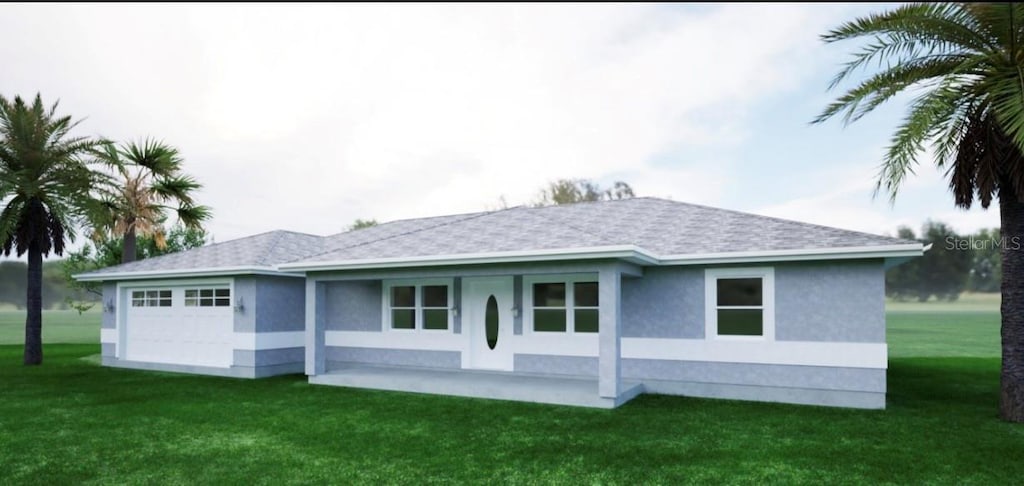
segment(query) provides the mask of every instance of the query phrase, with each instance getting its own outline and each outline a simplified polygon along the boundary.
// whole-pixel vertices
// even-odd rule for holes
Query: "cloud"
[[[824,16],[817,10],[791,5],[720,6],[710,9],[625,5],[507,5],[465,6],[284,5],[36,6],[7,6],[0,27],[8,38],[41,39],[31,43],[6,42],[0,51],[13,67],[2,74],[6,94],[42,92],[47,99],[61,98],[68,113],[90,116],[82,129],[119,139],[154,135],[183,149],[189,170],[205,183],[202,199],[214,207],[216,218],[209,226],[220,241],[280,227],[325,234],[340,230],[357,217],[383,220],[484,209],[503,194],[512,204],[528,202],[544,182],[561,177],[628,180],[642,193],[713,203],[730,174],[707,158],[652,168],[650,161],[659,154],[742,143],[746,113],[761,96],[788,89],[805,68],[791,61],[807,48]],[[60,32],[59,36],[38,36],[39,31]]]

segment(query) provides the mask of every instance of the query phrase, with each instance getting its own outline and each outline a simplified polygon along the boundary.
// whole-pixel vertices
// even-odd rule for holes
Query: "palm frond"
[[[192,192],[203,187],[193,177],[186,175],[175,175],[167,177],[163,177],[156,179],[150,187],[154,194],[164,201],[171,200],[176,200],[185,205],[190,205],[194,203],[192,199]]]
[[[178,218],[187,228],[194,229],[201,229],[201,225],[204,221],[209,220],[212,215],[212,209],[206,206],[185,206],[178,208],[177,213]]]

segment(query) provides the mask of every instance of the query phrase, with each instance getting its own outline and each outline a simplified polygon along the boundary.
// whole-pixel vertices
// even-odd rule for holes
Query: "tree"
[[[966,287],[970,269],[972,255],[969,249],[957,246],[956,242],[964,240],[948,226],[942,222],[926,221],[921,232],[922,242],[925,246],[932,245],[931,249],[915,262],[921,267],[919,276],[921,287],[917,297],[919,301],[927,301],[931,296],[950,301],[956,300]]]
[[[925,4],[916,2],[848,22],[821,36],[827,44],[850,39],[866,39],[866,43],[834,77],[830,90],[870,66],[879,68],[827,106],[813,122],[819,123],[841,114],[844,123],[852,123],[901,92],[914,93],[905,117],[896,129],[879,173],[876,191],[885,190],[893,200],[903,182],[912,172],[927,144],[933,148],[935,165],[946,170],[956,205],[968,209],[976,199],[987,209],[995,198],[999,202],[1002,235],[1008,238],[1024,236],[1024,80],[1024,4],[943,3]],[[1000,416],[1007,421],[1024,422],[1024,251],[1003,246],[1001,251],[1002,271],[1002,354]]]
[[[914,259],[890,269],[886,273],[885,290],[888,297],[901,301],[919,296],[920,282],[920,259]],[[905,226],[900,226],[897,231],[897,237],[906,240],[917,240],[917,237],[912,229]]]
[[[103,296],[100,282],[84,282],[76,280],[72,276],[119,264],[122,260],[124,239],[109,238],[108,239],[86,243],[81,250],[69,253],[68,257],[61,261],[61,274],[68,287],[79,295],[66,297],[64,301],[70,307],[80,312],[87,311],[95,305],[97,299]],[[179,224],[172,227],[159,245],[155,236],[139,236],[137,240],[137,252],[140,259],[144,259],[182,251],[203,246],[208,242],[208,236],[204,229],[184,226]]]
[[[366,228],[372,227],[378,225],[378,222],[374,219],[365,219],[367,220],[357,218],[348,228],[347,231],[351,231]]]
[[[968,290],[975,292],[996,292],[1000,290],[1001,273],[1000,254],[1001,240],[998,228],[980,230],[970,238],[972,257],[970,275],[968,281]]]
[[[189,228],[201,229],[201,223],[210,218],[210,208],[196,204],[192,197],[193,192],[203,187],[192,177],[181,172],[182,161],[176,149],[162,142],[147,139],[140,142],[131,142],[118,146],[106,143],[97,153],[98,157],[116,169],[119,179],[116,184],[101,188],[103,193],[101,209],[92,215],[95,239],[104,240],[110,235],[123,239],[122,263],[134,261],[137,257],[137,240],[139,236],[152,237],[157,246],[162,248],[165,244],[165,230],[163,226],[168,211],[173,211],[180,222]]]
[[[910,240],[916,239],[926,245],[932,245],[931,249],[922,257],[905,263],[889,270],[886,274],[886,292],[888,296],[898,300],[913,298],[923,302],[933,297],[951,301],[956,300],[966,287],[969,276],[973,254],[970,249],[957,243],[966,241],[945,223],[928,220],[923,226],[920,239],[916,238],[912,230],[902,226],[898,231],[898,237]]]
[[[62,256],[67,240],[74,240],[76,227],[93,206],[91,188],[106,182],[106,176],[94,167],[95,161],[87,160],[86,156],[103,142],[85,137],[71,137],[70,132],[78,125],[68,116],[57,116],[57,102],[47,109],[38,94],[30,105],[17,95],[12,101],[0,96],[0,199],[5,205],[0,214],[0,246],[5,256],[14,251],[19,256],[28,253],[26,296],[26,321],[24,359],[26,365],[42,364],[42,258],[52,253]]]
[[[547,187],[543,188],[533,205],[537,207],[568,204],[583,202],[590,202],[604,200],[615,200],[635,197],[634,191],[627,183],[620,181],[615,182],[612,188],[604,189],[592,181],[585,179],[561,179],[548,183]]]

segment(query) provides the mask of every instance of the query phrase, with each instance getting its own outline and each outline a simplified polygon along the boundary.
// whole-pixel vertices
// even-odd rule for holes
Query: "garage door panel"
[[[184,307],[184,288],[173,288],[173,304],[169,307],[128,307],[125,324],[126,334],[126,358],[130,360],[174,364],[223,367],[229,367],[232,363],[233,309],[229,307]]]

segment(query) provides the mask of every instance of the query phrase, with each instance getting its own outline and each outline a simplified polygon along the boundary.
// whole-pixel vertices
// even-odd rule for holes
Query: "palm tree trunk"
[[[1002,419],[1014,422],[1024,422],[1024,245],[1024,204],[1013,194],[1006,194],[1011,191],[1001,191],[1000,199],[1001,235],[1004,239],[1001,252],[1002,262],[1002,296],[1001,307],[1002,325],[1001,329],[1002,351],[1000,414]]]
[[[134,224],[134,220],[129,220],[126,231],[123,238],[122,263],[128,263],[136,260],[136,233]]]
[[[28,249],[27,290],[27,311],[25,331],[24,358],[24,365],[38,365],[42,363],[42,345],[41,338],[42,318],[41,314],[42,306],[41,292],[42,288],[42,254],[39,242],[31,242]]]

